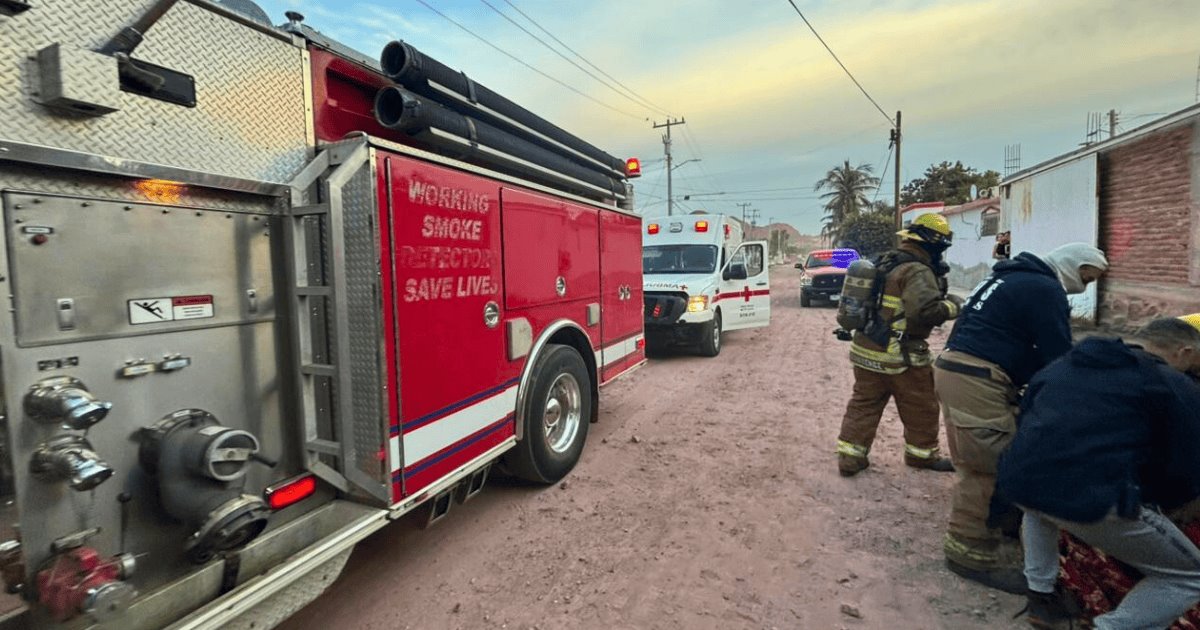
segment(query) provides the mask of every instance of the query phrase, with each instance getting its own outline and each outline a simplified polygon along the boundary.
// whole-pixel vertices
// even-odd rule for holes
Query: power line
[[[424,0],[415,0],[419,3],[459,28],[473,37],[532,71],[587,99],[592,101],[608,109],[637,120],[645,120],[645,118],[618,108],[603,102],[556,78],[538,69],[472,31],[452,18],[432,6]]]
[[[646,107],[645,105],[619,90],[611,84],[597,76],[556,49],[532,32],[514,20],[487,0],[479,0],[484,4],[512,24],[540,43],[552,52],[609,89],[639,107]]]
[[[884,168],[879,178],[881,184],[885,180],[887,172],[895,146],[895,143],[889,143],[889,148],[887,156],[884,161]],[[872,203],[874,203],[878,198],[879,193],[882,186],[878,185],[876,188],[875,195],[873,196]]]
[[[655,104],[624,84],[563,42],[509,0],[503,1],[515,10],[540,30],[564,48],[601,74],[612,81],[642,102],[642,106],[670,117],[670,112]]]
[[[831,49],[804,15],[793,0],[788,0],[789,3],[821,43],[847,75],[860,90],[863,94],[888,121],[891,126],[895,127],[896,123],[880,106],[871,96]]]

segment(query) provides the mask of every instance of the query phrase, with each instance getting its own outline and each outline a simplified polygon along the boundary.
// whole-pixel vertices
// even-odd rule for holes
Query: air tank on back
[[[863,329],[868,322],[875,304],[875,283],[878,271],[873,263],[865,259],[857,259],[848,266],[836,315],[837,324],[846,332]]]

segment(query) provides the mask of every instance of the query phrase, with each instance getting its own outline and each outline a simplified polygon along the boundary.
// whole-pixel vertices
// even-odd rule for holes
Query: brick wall
[[[1192,276],[1194,232],[1200,229],[1193,219],[1193,156],[1196,133],[1193,124],[1157,133],[1102,154],[1099,160],[1099,213],[1100,245],[1110,259],[1111,269],[1100,287],[1099,324],[1118,329],[1130,329],[1156,316],[1173,316],[1195,311],[1200,303],[1200,292],[1188,279]]]

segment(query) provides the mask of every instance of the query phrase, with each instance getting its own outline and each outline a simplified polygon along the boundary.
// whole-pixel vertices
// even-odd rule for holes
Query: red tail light
[[[314,494],[316,489],[316,478],[311,475],[304,475],[267,488],[264,492],[264,497],[269,507],[273,510],[279,510],[294,504]]]
[[[731,231],[731,227],[729,224],[725,224],[724,227],[724,234],[727,239],[730,235]]]
[[[652,317],[657,318],[661,316],[663,308],[661,304],[656,304],[652,311]]]
[[[644,349],[645,345],[645,339],[643,338],[639,338],[636,342],[636,348],[639,350]]]
[[[661,227],[657,224],[649,224],[647,229],[649,234],[653,235],[659,233]]]
[[[707,232],[709,225],[708,221],[697,221],[695,224],[695,232]]]

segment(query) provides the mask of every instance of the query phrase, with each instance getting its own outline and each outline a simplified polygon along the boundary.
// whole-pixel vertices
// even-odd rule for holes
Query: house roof
[[[939,201],[940,202],[924,202],[912,204],[905,206],[901,209],[901,213],[907,212],[912,210],[923,209],[942,208],[945,204]]]
[[[993,207],[998,210],[1000,209],[1000,198],[980,198],[961,205],[946,207],[942,214],[945,216],[955,215],[974,210],[984,211],[989,207]]]
[[[1000,185],[1007,185],[1094,153],[1102,153],[1160,130],[1200,117],[1200,102],[1106,140],[1086,146],[1050,159],[1015,173],[1003,179]]]

